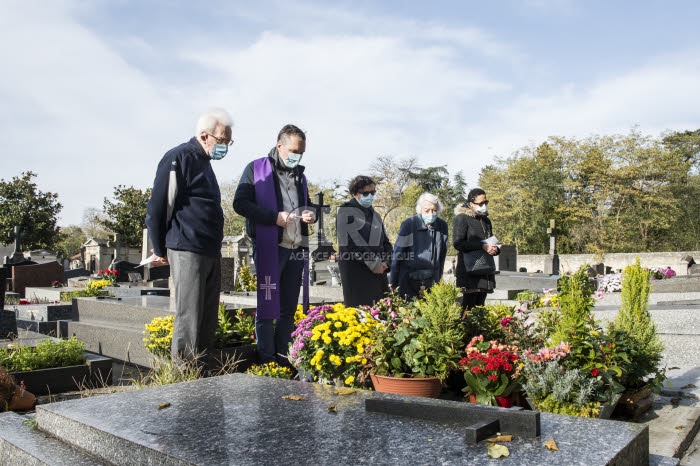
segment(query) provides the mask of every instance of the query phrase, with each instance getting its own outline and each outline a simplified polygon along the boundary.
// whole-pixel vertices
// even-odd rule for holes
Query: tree
[[[15,226],[20,226],[23,235],[22,239],[23,249],[27,250],[43,248],[51,249],[58,236],[57,217],[63,206],[58,202],[58,195],[50,192],[43,192],[37,189],[37,185],[31,180],[37,176],[34,172],[29,171],[22,173],[21,177],[13,177],[11,181],[0,180],[0,243],[11,243],[11,235],[14,231]]]
[[[81,226],[84,234],[87,238],[99,238],[106,239],[110,233],[104,226],[103,223],[107,219],[101,210],[95,207],[84,208]]]
[[[145,227],[145,220],[147,203],[151,194],[150,188],[145,191],[139,189],[132,186],[130,187],[120,185],[114,188],[114,203],[105,197],[104,201],[103,208],[106,219],[101,220],[102,225],[111,231],[119,235],[119,241],[124,245],[132,247],[138,247],[142,246],[143,230]]]
[[[224,228],[223,230],[224,236],[237,236],[243,234],[245,227],[245,218],[236,213],[233,209],[233,201],[238,184],[237,180],[220,185],[221,197],[221,205],[224,215]]]
[[[80,253],[82,244],[84,244],[87,238],[82,228],[77,225],[68,225],[70,226],[60,228],[58,239],[55,244],[56,252],[65,258],[69,258],[74,255]]]

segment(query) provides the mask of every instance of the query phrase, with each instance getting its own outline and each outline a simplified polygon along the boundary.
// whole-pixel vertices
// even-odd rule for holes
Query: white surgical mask
[[[476,213],[483,215],[486,215],[488,212],[488,206],[484,204],[485,205],[479,206],[478,205],[475,209]]]
[[[298,154],[291,152],[289,152],[286,159],[283,159],[284,164],[289,168],[295,168],[300,162],[303,154]]]

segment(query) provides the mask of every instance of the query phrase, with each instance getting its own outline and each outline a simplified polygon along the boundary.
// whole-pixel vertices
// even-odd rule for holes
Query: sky
[[[81,224],[86,208],[102,208],[104,197],[112,197],[116,185],[150,188],[159,160],[167,150],[193,137],[197,117],[210,107],[223,107],[233,115],[235,143],[224,160],[212,162],[220,185],[238,180],[247,162],[268,154],[281,127],[292,122],[307,132],[307,150],[302,161],[309,181],[318,184],[345,183],[354,176],[367,173],[376,156],[415,157],[422,167],[446,165],[452,175],[462,169],[470,188],[477,186],[481,168],[552,136],[583,138],[593,135],[627,134],[633,127],[650,136],[700,128],[700,37],[697,32],[700,1],[503,0],[499,1],[288,1],[28,0],[0,0],[0,178],[6,181],[31,170],[40,191],[57,193],[62,204],[59,225]]]

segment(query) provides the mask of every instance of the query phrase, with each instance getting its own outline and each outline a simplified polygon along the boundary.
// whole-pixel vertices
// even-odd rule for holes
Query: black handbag
[[[465,269],[468,275],[482,275],[493,274],[496,270],[495,261],[493,256],[480,249],[463,253],[463,257]]]

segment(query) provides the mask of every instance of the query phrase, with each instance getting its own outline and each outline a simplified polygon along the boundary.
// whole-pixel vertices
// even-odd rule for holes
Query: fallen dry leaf
[[[158,405],[158,410],[160,410],[171,406],[171,403],[167,402]]]
[[[681,400],[681,398],[679,397],[673,397],[675,398],[671,398],[670,401],[672,405],[677,406]]]
[[[681,368],[679,367],[675,366],[673,367],[666,369],[668,370],[678,370]]]
[[[498,435],[485,440],[488,442],[494,443],[497,442],[511,442],[512,440],[512,435]]]
[[[306,401],[307,399],[306,397],[297,395],[286,395],[281,397],[284,399],[287,399],[297,401]]]
[[[495,444],[489,444],[487,451],[489,457],[493,458],[508,457],[509,455],[509,451],[507,447],[503,445]]]
[[[554,438],[551,438],[551,439],[544,443],[544,445],[548,450],[553,451],[557,451],[559,450]]]
[[[328,412],[331,413],[337,413],[337,407],[335,406],[329,406],[328,408]]]
[[[677,430],[681,430],[685,427],[681,425],[679,425],[674,427],[676,428],[675,429]]]
[[[332,394],[341,396],[353,394],[357,392],[357,389],[355,389],[347,387],[340,387],[335,389],[332,393]]]
[[[686,385],[682,387],[681,388],[681,389],[694,388],[696,388],[696,385],[691,383]]]

